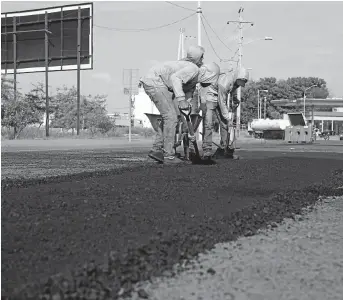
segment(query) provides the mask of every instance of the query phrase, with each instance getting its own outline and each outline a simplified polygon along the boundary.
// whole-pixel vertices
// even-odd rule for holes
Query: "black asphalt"
[[[233,240],[241,236],[253,235],[258,229],[301,212],[303,208],[316,202],[319,195],[343,195],[343,171],[342,154],[326,153],[242,152],[242,160],[222,160],[213,166],[199,166],[189,165],[177,166],[145,165],[135,164],[124,169],[101,171],[37,180],[2,180],[2,295],[14,296],[14,289],[31,282],[15,299],[38,299],[39,295],[60,295],[60,299],[116,299],[118,294],[129,293],[135,282],[170,272],[174,264],[209,249],[216,243]]]

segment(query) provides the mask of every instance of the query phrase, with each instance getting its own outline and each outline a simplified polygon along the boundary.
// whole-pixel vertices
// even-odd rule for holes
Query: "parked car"
[[[341,133],[340,136],[339,136],[341,141],[343,141],[343,133]]]

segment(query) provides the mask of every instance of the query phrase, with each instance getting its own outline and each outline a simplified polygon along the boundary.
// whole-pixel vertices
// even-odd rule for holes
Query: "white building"
[[[139,89],[139,91],[138,95],[135,95],[135,99],[134,104],[135,102],[135,107],[134,111],[135,119],[143,121],[142,122],[142,126],[148,128],[152,128],[151,124],[148,118],[145,114],[146,113],[156,114],[160,114],[154,103],[153,103],[149,97],[145,92],[144,89]]]

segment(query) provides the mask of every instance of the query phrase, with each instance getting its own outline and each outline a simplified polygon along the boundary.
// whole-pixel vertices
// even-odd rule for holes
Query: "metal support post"
[[[132,119],[132,69],[130,69],[130,73],[129,94],[129,142],[131,142],[131,138],[132,124],[131,125]]]
[[[17,41],[16,22],[16,18],[14,15],[13,20],[13,59],[14,63],[13,66],[14,84],[13,86],[14,90],[14,101],[18,100],[17,99]]]
[[[50,121],[49,112],[49,88],[48,84],[49,84],[48,78],[49,68],[49,44],[48,31],[49,27],[48,20],[48,12],[45,12],[45,86],[46,114],[46,120],[45,125],[46,133],[46,137],[49,137],[49,119]]]
[[[80,133],[80,97],[81,99],[80,90],[80,78],[81,52],[81,9],[79,6],[78,11],[78,18],[77,37],[77,135],[81,134]]]

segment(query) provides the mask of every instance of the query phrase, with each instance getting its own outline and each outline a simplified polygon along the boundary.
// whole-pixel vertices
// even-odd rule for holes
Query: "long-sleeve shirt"
[[[206,88],[202,88],[201,93],[201,98],[207,101],[213,102],[217,102],[221,110],[222,115],[227,119],[229,118],[229,112],[227,104],[229,92],[235,94],[236,90],[237,89],[233,90],[234,84],[234,79],[230,73],[223,73],[219,75],[218,83],[213,84]]]
[[[181,97],[191,98],[194,91],[197,83],[209,83],[211,84],[217,82],[217,75],[202,68],[198,68],[194,63],[187,61],[170,61],[153,67],[146,76],[140,80],[146,84],[155,86],[166,87],[173,92],[176,98],[183,98]]]

